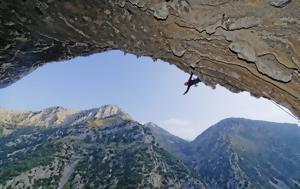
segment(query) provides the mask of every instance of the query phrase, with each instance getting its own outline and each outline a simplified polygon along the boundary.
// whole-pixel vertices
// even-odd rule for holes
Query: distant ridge
[[[40,111],[17,111],[2,109],[0,109],[0,125],[22,126],[28,126],[55,127],[67,125],[73,125],[86,122],[91,120],[100,119],[104,119],[111,116],[117,116],[115,115],[126,117],[127,119],[131,119],[129,115],[121,110],[118,106],[114,105],[105,105],[98,108],[94,108],[86,110],[79,111],[68,109],[58,106],[46,108]]]
[[[300,189],[300,129],[297,124],[281,123],[276,123],[267,121],[244,119],[246,118],[228,118],[218,122],[209,128],[190,142],[184,141],[162,129],[152,123],[146,124],[152,131],[161,146],[172,154],[183,161],[191,170],[196,171],[197,175],[207,184],[208,188],[217,189]]]

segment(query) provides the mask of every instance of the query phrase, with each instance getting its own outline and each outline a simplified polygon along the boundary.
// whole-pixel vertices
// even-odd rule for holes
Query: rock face
[[[149,56],[155,59],[161,59],[172,64],[186,72],[192,71],[202,79],[205,84],[214,87],[219,84],[234,92],[249,91],[253,96],[271,99],[292,110],[295,115],[300,116],[300,39],[299,34],[300,24],[300,6],[299,1],[283,0],[264,0],[258,1],[238,0],[174,0],[170,1],[162,0],[118,0],[92,1],[76,0],[72,1],[42,0],[0,1],[0,87],[5,87],[47,62],[70,59],[77,56],[84,56],[113,49],[117,49],[137,55]]]
[[[94,123],[95,120],[101,124],[101,120],[103,120],[107,118],[116,116],[117,115],[123,119],[129,120],[131,119],[129,115],[125,113],[118,107],[114,105],[106,105],[99,108],[90,109],[90,110],[77,111],[63,108],[64,107],[55,107],[47,108],[41,111],[34,112],[30,111],[13,111],[4,109],[0,109],[0,126],[3,125],[7,126],[9,125],[13,127],[32,126],[49,127],[49,126],[53,127],[68,126],[76,125],[89,122],[90,123]]]

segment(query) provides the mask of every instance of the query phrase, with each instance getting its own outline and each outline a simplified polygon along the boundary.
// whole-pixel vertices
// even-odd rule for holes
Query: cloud
[[[178,126],[188,126],[190,124],[188,120],[176,118],[172,118],[168,119],[162,122],[164,124],[162,125],[175,127]]]
[[[160,126],[168,131],[172,134],[184,139],[188,140],[192,140],[199,134],[200,134],[199,128],[195,127],[195,124],[193,124],[189,121],[184,119],[176,118],[171,118],[161,122]]]

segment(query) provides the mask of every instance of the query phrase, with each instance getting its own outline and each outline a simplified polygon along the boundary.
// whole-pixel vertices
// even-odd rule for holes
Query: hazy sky
[[[0,107],[14,109],[39,110],[51,106],[63,106],[67,108],[78,109],[87,109],[100,106],[106,104],[115,104],[119,106],[136,120],[143,123],[151,121],[155,123],[176,135],[189,140],[194,138],[207,128],[224,118],[233,117],[240,117],[281,122],[285,122],[296,123],[296,121],[269,101],[252,97],[247,93],[234,94],[222,87],[218,87],[214,90],[201,84],[197,88],[193,87],[187,95],[182,95],[186,88],[183,84],[190,76],[173,66],[161,61],[154,62],[149,58],[143,57],[139,59],[132,55],[125,55],[119,51],[111,51],[106,53],[97,54],[87,57],[81,57],[68,61],[49,64],[40,68],[16,83],[6,88],[0,90]]]

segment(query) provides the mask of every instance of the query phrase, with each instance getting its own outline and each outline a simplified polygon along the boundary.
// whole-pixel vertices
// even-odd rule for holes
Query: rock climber
[[[193,79],[193,74],[192,72],[189,79],[187,82],[186,81],[184,85],[187,86],[187,89],[183,95],[187,94],[191,86],[195,85],[196,87],[198,83],[202,81],[198,78],[200,77],[198,77],[195,79]]]

